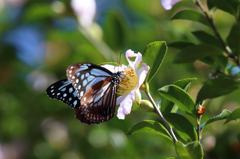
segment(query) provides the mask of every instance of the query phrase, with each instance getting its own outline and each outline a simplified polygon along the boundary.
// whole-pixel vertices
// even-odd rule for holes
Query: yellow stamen
[[[125,75],[120,79],[120,84],[118,85],[117,94],[120,95],[124,95],[129,94],[132,90],[134,88],[139,84],[138,79],[136,73],[133,69],[126,68],[121,72]]]

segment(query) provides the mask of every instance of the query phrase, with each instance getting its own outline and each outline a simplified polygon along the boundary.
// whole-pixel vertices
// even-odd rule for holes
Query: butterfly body
[[[67,68],[67,79],[62,80],[55,83],[48,87],[46,91],[47,95],[51,98],[59,100],[67,104],[71,107],[75,108],[75,117],[83,123],[88,124],[98,124],[110,120],[114,116],[116,105],[116,92],[122,76],[121,72],[113,73],[105,68],[100,66],[89,63],[75,63]]]

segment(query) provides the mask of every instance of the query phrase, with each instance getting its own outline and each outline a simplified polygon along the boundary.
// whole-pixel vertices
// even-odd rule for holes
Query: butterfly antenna
[[[121,59],[122,52],[120,52],[120,57],[118,63],[119,67],[118,65],[118,72],[119,70]]]

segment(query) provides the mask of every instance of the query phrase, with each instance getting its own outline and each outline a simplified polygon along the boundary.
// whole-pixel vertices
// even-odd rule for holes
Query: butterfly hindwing
[[[82,117],[82,113],[89,121],[96,123],[99,123],[104,122],[109,120],[114,116],[116,104],[116,85],[114,85],[111,81],[111,77],[109,77],[99,82],[93,86],[89,89],[87,91],[82,98],[81,105],[80,109],[78,113],[77,114],[75,110],[76,117],[77,118],[81,121]]]
[[[50,98],[59,100],[69,105],[70,107],[77,108],[81,106],[81,101],[78,99],[77,94],[71,82],[67,79],[63,79],[53,84],[47,88],[46,92],[47,94]]]

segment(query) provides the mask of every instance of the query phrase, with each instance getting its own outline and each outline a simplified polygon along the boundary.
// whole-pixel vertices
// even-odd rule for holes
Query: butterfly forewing
[[[46,92],[47,94],[50,98],[59,100],[69,105],[70,107],[77,108],[81,106],[81,101],[78,99],[77,94],[72,84],[68,79],[64,79],[64,80],[59,81],[53,84],[47,88]]]
[[[79,99],[81,100],[86,91],[89,89],[94,85],[100,81],[104,80],[107,76],[108,77],[112,76],[113,73],[106,69],[97,65],[92,64],[88,63],[76,63],[74,64],[69,66],[67,70],[67,75],[68,79],[72,84],[74,87],[77,93]]]
[[[91,121],[91,122],[98,123],[104,122],[109,120],[114,116],[116,103],[116,93],[115,95],[116,89],[116,85],[114,85],[111,81],[111,77],[109,77],[99,82],[93,86],[89,89],[87,91],[82,98],[81,105],[81,110],[87,119]],[[77,113],[81,116],[75,116],[78,118],[82,118],[81,113]]]

